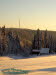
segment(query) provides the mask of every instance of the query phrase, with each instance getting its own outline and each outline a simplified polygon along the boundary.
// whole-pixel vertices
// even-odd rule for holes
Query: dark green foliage
[[[40,49],[40,30],[38,28],[36,35],[35,33],[34,38],[32,48],[35,49]]]
[[[23,70],[11,68],[12,69],[6,69],[2,70],[2,73],[7,74],[27,74],[31,71],[27,70]]]
[[[47,29],[44,34],[44,47],[46,48],[50,47],[48,45],[48,40]]]
[[[32,42],[32,49],[36,49],[35,44],[35,40],[36,36],[34,34],[34,40]]]
[[[41,46],[40,41],[41,41],[43,40],[39,38],[41,38],[41,32],[44,32],[44,38],[45,42],[43,42],[47,45],[45,45],[46,49],[49,45],[50,51],[51,53],[52,51],[50,50],[52,50],[56,51],[56,32],[52,31],[48,31],[48,33],[46,29],[46,31],[39,31],[39,28],[37,31],[35,30],[24,29],[10,28],[5,28],[5,26],[1,28],[0,29],[0,55],[4,55],[9,54],[7,53],[13,53],[17,55],[19,53],[20,55],[20,53],[25,56],[28,56],[30,51],[31,51],[31,47],[34,49],[38,48],[39,50]],[[11,52],[10,51],[9,44],[10,46],[9,42],[12,44],[11,48],[12,49]],[[35,41],[38,41],[37,46],[35,46]],[[52,37],[49,37],[50,34]],[[36,37],[36,35],[37,35],[37,36]],[[37,39],[36,40],[36,38],[37,38]],[[13,42],[14,43],[12,43],[12,42]],[[33,44],[32,45],[32,43],[33,43]],[[15,48],[14,49],[14,47],[15,47]]]

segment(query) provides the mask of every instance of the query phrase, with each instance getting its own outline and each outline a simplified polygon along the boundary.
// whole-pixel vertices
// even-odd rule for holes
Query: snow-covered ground
[[[0,75],[10,75],[12,74],[7,74],[11,72],[12,73],[13,71],[13,74],[11,75],[14,75],[15,72],[15,75],[18,75],[16,74],[21,75],[21,74],[28,75],[56,75],[56,55],[49,55],[47,56],[35,56],[34,58],[34,55],[32,59],[32,57],[30,58],[24,58],[22,59],[22,57],[13,56],[9,57],[8,56],[0,57]],[[6,70],[6,69],[10,69],[11,70]],[[17,59],[20,58],[21,58],[21,59]],[[12,70],[13,69],[15,70]],[[3,72],[3,70],[4,70],[4,71]],[[17,74],[17,72],[18,72],[18,73]]]

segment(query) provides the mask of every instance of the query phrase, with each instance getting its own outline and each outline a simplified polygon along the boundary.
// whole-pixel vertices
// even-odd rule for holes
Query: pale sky
[[[20,22],[21,28],[36,29],[40,28],[40,29],[44,30],[42,29],[55,30],[56,32],[56,0],[0,0],[0,26],[6,25],[4,26],[9,27],[17,27],[15,28],[19,27],[19,20],[20,18]]]

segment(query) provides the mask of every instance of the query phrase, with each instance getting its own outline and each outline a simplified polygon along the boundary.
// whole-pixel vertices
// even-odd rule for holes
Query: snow
[[[49,54],[49,48],[41,48],[40,50],[36,49],[33,49],[32,52],[40,52],[40,54]]]
[[[0,57],[0,75],[12,75],[10,74],[3,74],[5,73],[1,70],[9,69],[13,68],[11,72],[13,71],[14,73],[13,69],[14,69],[16,73],[17,69],[19,72],[20,70],[19,75],[56,75],[56,55],[48,55],[44,56],[34,56],[36,57],[32,56],[34,57],[30,56],[30,58],[25,58],[18,56],[13,56],[9,57],[11,56],[6,56]],[[19,60],[19,58],[20,58],[20,59]],[[16,74],[15,73],[15,75],[16,75]]]
[[[40,54],[44,53],[42,54],[49,54],[49,48],[41,48],[40,53]]]

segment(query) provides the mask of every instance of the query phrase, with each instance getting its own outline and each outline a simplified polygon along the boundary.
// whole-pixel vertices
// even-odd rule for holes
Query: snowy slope
[[[23,74],[23,72],[21,73],[20,71],[19,75],[21,74],[28,75],[56,75],[56,55],[51,55],[47,56],[37,56],[39,57],[36,56],[32,58],[31,58],[17,59],[19,58],[15,56],[13,57],[0,57],[0,72],[1,70],[0,75],[7,75],[9,74],[5,74],[1,71],[4,69],[14,68],[15,69],[25,71]],[[9,75],[11,75],[10,73]]]

